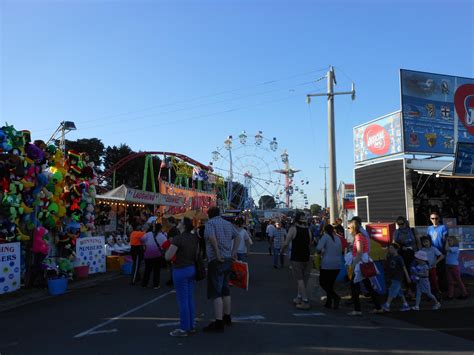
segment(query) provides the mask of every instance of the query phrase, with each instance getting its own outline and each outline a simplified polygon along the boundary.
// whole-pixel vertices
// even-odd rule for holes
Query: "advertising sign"
[[[454,175],[474,175],[474,143],[458,143],[454,165],[453,172],[454,170]]]
[[[183,213],[189,210],[199,210],[206,212],[208,208],[217,204],[217,197],[215,193],[208,193],[192,189],[189,189],[162,181],[160,184],[160,191],[162,196],[169,196],[183,201],[178,205],[170,205],[163,207],[161,212],[164,214],[176,214]]]
[[[459,262],[461,274],[466,275],[474,276],[474,250],[462,250],[460,251]]]
[[[92,237],[78,238],[76,241],[76,256],[78,264],[77,266],[82,266],[89,265],[89,274],[106,272],[106,265],[105,242],[105,236],[98,236],[96,237]]]
[[[183,203],[183,199],[179,196],[175,196],[163,194],[154,193],[154,192],[132,189],[127,187],[126,201],[138,203],[158,205],[173,206],[181,206]]]
[[[356,163],[372,159],[395,154],[403,152],[400,112],[396,112],[379,118],[368,123],[354,127],[354,160]]]
[[[352,184],[348,184],[346,185],[345,185],[343,201],[343,208],[346,209],[355,209],[355,196],[354,185]]]
[[[401,70],[400,76],[401,80],[401,97],[405,152],[441,155],[454,154],[456,141],[465,142],[474,142],[474,79],[405,70]]]
[[[19,289],[21,284],[20,281],[20,243],[9,243],[5,244],[0,244],[0,294],[11,292]]]

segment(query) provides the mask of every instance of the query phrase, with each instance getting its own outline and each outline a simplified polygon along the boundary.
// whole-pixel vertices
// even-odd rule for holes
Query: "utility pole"
[[[322,189],[324,192],[324,206],[326,210],[327,208],[327,181],[326,176],[327,170],[329,167],[324,164],[324,166],[320,166],[319,168],[324,169],[324,189]]]
[[[350,94],[352,96],[352,100],[355,100],[355,84],[352,82],[352,90],[349,92],[334,92],[333,88],[336,83],[334,68],[330,65],[327,75],[327,93],[319,94],[308,94],[307,99],[308,105],[311,101],[311,97],[323,96],[327,96],[328,104],[328,140],[329,162],[329,180],[330,210],[330,222],[335,223],[337,204],[337,198],[336,193],[337,185],[336,164],[335,133],[334,110],[334,95],[346,95]]]

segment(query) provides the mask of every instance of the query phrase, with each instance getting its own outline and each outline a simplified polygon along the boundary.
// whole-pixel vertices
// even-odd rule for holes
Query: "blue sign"
[[[410,153],[441,155],[454,154],[456,141],[455,136],[457,129],[457,142],[474,142],[474,136],[457,117],[454,102],[454,97],[457,89],[466,84],[474,84],[474,79],[405,70],[401,70],[401,89],[402,115],[405,152]]]
[[[368,123],[354,127],[353,131],[354,147],[354,161],[358,162],[390,155],[397,154],[403,152],[402,139],[402,132],[400,116],[400,112],[396,112],[379,118]]]
[[[474,143],[458,143],[456,153],[456,157],[454,163],[454,175],[474,175]]]

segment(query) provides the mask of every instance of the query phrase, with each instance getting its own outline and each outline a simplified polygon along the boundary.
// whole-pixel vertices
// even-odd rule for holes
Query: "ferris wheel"
[[[276,138],[268,139],[264,136],[262,131],[258,131],[253,137],[248,135],[244,130],[236,139],[231,134],[224,140],[223,145],[217,148],[212,154],[213,166],[215,173],[224,177],[226,181],[225,194],[224,198],[228,208],[251,209],[258,207],[261,196],[272,196],[277,203],[278,195],[278,191],[285,187],[281,174],[277,173],[281,169],[280,164],[282,157],[278,153],[278,143]],[[237,195],[241,196],[238,200],[238,205],[232,203]],[[235,182],[241,184],[244,188],[240,188]]]
[[[291,180],[292,180],[287,192],[284,187],[278,191],[276,198],[277,205],[285,205],[284,198],[285,195],[289,195],[289,205],[291,208],[300,209],[309,208],[309,203],[307,191],[306,191],[309,183],[310,183],[308,179],[306,178],[297,179],[290,171]]]

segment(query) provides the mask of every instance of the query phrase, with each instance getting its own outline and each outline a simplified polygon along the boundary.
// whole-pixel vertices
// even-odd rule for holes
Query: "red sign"
[[[364,138],[365,144],[369,151],[376,155],[383,155],[387,154],[390,148],[390,136],[386,129],[381,126],[376,124],[372,124],[367,127],[364,132]]]
[[[456,111],[459,119],[470,133],[472,135],[474,135],[474,84],[466,84],[461,86],[456,90],[454,98],[454,102]]]

